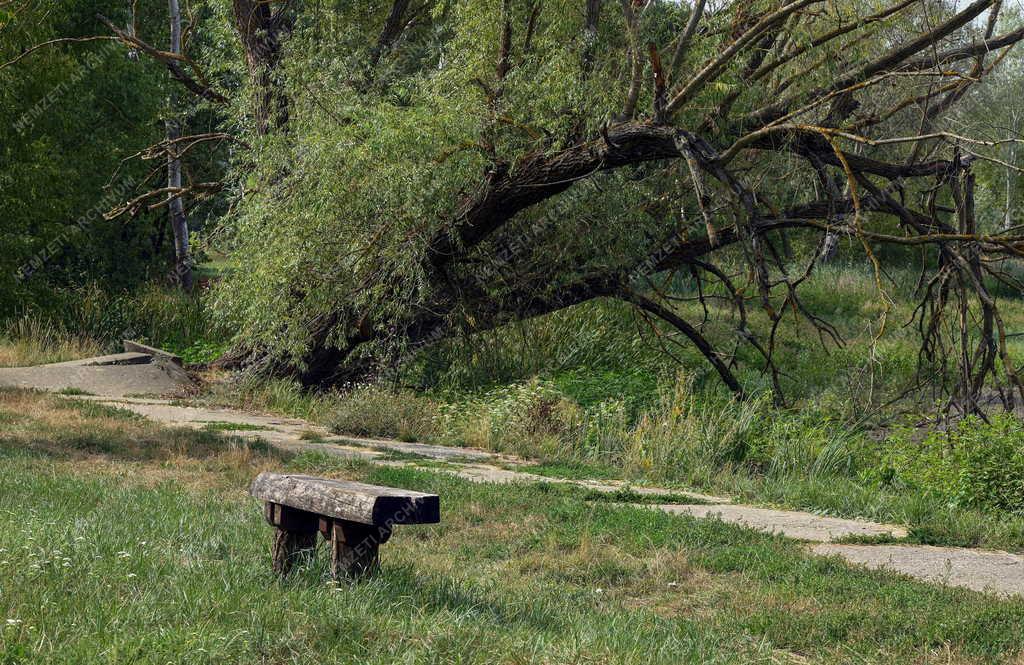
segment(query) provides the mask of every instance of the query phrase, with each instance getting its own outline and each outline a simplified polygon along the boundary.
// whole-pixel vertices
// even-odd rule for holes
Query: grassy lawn
[[[285,459],[251,443],[212,432],[164,429],[119,410],[25,392],[0,391],[0,645],[0,663],[237,663],[816,662],[1014,662],[1024,638],[1024,601],[1002,601],[966,591],[942,589],[879,573],[852,570],[838,562],[806,556],[799,544],[726,525],[589,501],[541,486],[478,486],[442,474],[344,463],[319,454]],[[330,585],[322,559],[280,582],[269,573],[269,530],[245,487],[258,470],[280,467],[440,493],[443,524],[401,528],[383,550],[383,575],[357,584]]]

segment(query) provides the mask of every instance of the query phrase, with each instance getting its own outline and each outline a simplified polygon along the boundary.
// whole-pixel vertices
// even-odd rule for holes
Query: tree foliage
[[[52,289],[99,280],[111,287],[125,287],[140,280],[161,251],[149,224],[126,225],[104,220],[102,214],[130,190],[132,182],[141,179],[142,169],[132,164],[112,177],[122,158],[152,141],[158,129],[152,124],[161,106],[161,81],[152,72],[134,67],[123,51],[107,41],[60,44],[31,54],[15,65],[0,72],[0,196],[3,223],[0,227],[0,313],[9,314],[32,303],[50,301]],[[103,3],[100,2],[34,3],[0,8],[0,62],[8,62],[35,44],[57,38],[86,38],[94,35],[95,13]]]

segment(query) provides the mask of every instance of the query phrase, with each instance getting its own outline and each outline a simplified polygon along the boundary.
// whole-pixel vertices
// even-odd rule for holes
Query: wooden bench
[[[254,480],[249,493],[265,502],[265,516],[268,523],[275,528],[273,547],[273,568],[276,573],[286,576],[298,557],[314,550],[319,532],[330,544],[333,577],[355,577],[375,571],[379,565],[379,546],[390,538],[393,527],[400,524],[438,523],[440,519],[439,499],[437,495],[347,481],[297,475],[263,472]]]

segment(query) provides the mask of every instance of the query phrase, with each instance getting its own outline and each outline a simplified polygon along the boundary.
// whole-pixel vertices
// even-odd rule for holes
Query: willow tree
[[[743,390],[719,351],[671,305],[664,278],[679,270],[724,283],[737,311],[737,338],[755,347],[771,367],[774,331],[789,318],[802,318],[830,336],[832,327],[801,301],[800,290],[822,253],[811,250],[800,264],[779,249],[785,233],[814,238],[836,235],[858,239],[879,275],[883,268],[870,248],[881,243],[930,248],[937,258],[926,277],[920,320],[924,353],[942,353],[944,321],[967,307],[978,316],[965,318],[959,391],[975,395],[988,377],[1016,386],[997,303],[985,284],[1005,277],[993,258],[1019,255],[1024,238],[1012,229],[985,233],[974,220],[972,163],[1001,152],[999,144],[949,132],[943,120],[1024,36],[995,0],[959,4],[924,0],[827,2],[811,0],[679,4],[652,0],[512,0],[429,2],[397,0],[370,11],[362,6],[304,7],[275,67],[279,98],[288,100],[288,117],[256,147],[255,185],[234,225],[246,269],[235,272],[219,291],[219,304],[239,329],[237,347],[224,364],[298,377],[310,386],[336,383],[451,335],[480,331],[601,298],[621,299],[677,330],[698,347],[731,390]],[[771,332],[758,337],[746,322],[750,306],[768,313]],[[739,277],[721,262],[746,266]]]

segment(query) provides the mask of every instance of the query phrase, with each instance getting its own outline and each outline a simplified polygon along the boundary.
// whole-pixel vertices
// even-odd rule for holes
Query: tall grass
[[[618,469],[630,476],[709,485],[719,474],[744,470],[776,477],[797,476],[819,478],[857,474],[864,440],[861,432],[825,417],[822,411],[789,412],[775,409],[767,392],[741,402],[721,392],[698,389],[693,376],[685,373],[659,388],[651,404],[633,415],[625,398],[613,398],[585,407],[558,389],[555,383],[539,379],[508,385],[452,401],[408,392],[395,392],[380,386],[364,386],[345,393],[322,397],[317,409],[329,426],[338,433],[391,437],[473,447],[517,455],[546,463],[582,465]]]
[[[21,367],[70,360],[97,355],[102,351],[103,345],[94,339],[87,336],[73,334],[49,320],[30,315],[26,315],[7,323],[0,333],[0,367]]]
[[[182,348],[211,333],[212,327],[200,297],[150,284],[136,291],[111,294],[95,286],[84,287],[74,292],[73,297],[65,299],[62,305],[48,314],[59,326],[109,343],[128,338],[143,339],[153,344]]]
[[[625,441],[623,460],[627,467],[660,477],[710,477],[726,466],[742,462],[753,445],[760,419],[766,417],[770,400],[765,394],[744,402],[729,399],[702,398],[694,392],[692,379],[682,375],[673,385],[663,391],[656,406],[643,414],[635,425],[623,433]]]
[[[0,351],[0,365],[29,365],[84,357],[118,349],[122,339],[136,339],[177,352],[224,337],[214,327],[200,297],[153,285],[132,292],[110,293],[92,285],[59,294],[46,310],[32,309],[0,324],[0,335],[3,339]]]

